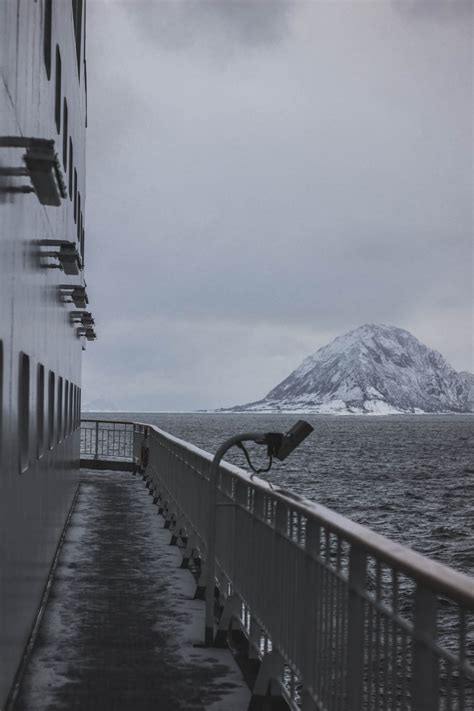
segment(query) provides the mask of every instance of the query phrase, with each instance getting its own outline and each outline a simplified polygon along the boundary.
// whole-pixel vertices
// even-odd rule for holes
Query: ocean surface
[[[285,431],[299,418],[307,419],[315,429],[312,434],[284,463],[276,462],[270,472],[262,477],[332,509],[420,552],[470,575],[474,575],[474,416],[392,416],[382,417],[275,415],[264,414],[150,413],[103,413],[103,419],[121,419],[149,423],[213,453],[226,438],[244,431]],[[266,465],[264,447],[248,447],[256,464]],[[246,468],[243,453],[236,449],[228,453],[227,460]],[[94,417],[97,413],[87,413],[86,417]]]

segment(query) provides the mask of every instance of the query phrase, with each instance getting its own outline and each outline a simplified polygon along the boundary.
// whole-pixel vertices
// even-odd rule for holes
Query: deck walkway
[[[128,473],[83,471],[79,494],[62,549],[47,607],[15,709],[19,711],[77,711],[138,711],[182,709],[190,710],[235,711],[247,708],[250,695],[229,651],[192,646],[203,638],[204,603],[192,600],[196,583],[190,572],[179,568],[181,557],[175,547],[169,545],[170,537],[141,479]]]

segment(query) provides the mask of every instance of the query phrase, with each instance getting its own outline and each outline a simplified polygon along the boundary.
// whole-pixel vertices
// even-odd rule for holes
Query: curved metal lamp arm
[[[226,440],[218,449],[211,463],[209,483],[209,500],[208,531],[206,551],[206,600],[205,623],[205,644],[210,647],[214,641],[214,600],[215,578],[215,558],[216,536],[217,501],[218,479],[220,463],[227,451],[237,444],[250,441],[260,444],[266,444],[266,433],[253,432],[236,435]]]
[[[269,457],[274,456],[282,461],[313,431],[313,427],[303,420],[299,420],[286,434],[275,432],[253,432],[236,435],[226,440],[217,451],[211,463],[209,485],[209,506],[206,560],[207,573],[206,582],[205,644],[211,646],[214,641],[214,597],[215,579],[216,517],[218,479],[220,462],[227,451],[234,445],[249,441],[262,445],[267,445]]]

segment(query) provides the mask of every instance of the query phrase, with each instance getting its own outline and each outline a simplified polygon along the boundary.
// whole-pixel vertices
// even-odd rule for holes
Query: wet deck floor
[[[229,651],[193,647],[202,639],[204,623],[204,603],[192,600],[196,583],[190,572],[179,568],[181,557],[179,551],[169,544],[170,536],[140,477],[125,473],[83,471],[79,494],[61,552],[48,604],[15,708],[19,711],[67,710],[72,711],[140,711],[178,709],[233,711],[248,708],[249,693]]]

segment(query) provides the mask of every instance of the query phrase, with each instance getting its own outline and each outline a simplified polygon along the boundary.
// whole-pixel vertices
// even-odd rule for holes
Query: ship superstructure
[[[0,7],[0,491],[0,708],[6,702],[37,614],[48,575],[77,488],[79,472],[79,437],[81,382],[81,354],[87,340],[95,337],[93,318],[89,311],[84,273],[85,199],[86,68],[85,47],[85,0],[45,0],[31,1],[2,0]]]

